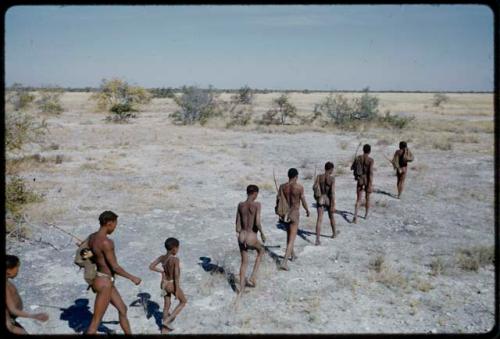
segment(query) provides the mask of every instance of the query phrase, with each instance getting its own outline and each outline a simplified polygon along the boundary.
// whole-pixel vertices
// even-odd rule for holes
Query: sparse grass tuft
[[[384,267],[385,258],[381,254],[374,259],[371,260],[369,264],[370,268],[374,270],[376,271],[374,272],[380,273]]]
[[[436,258],[430,263],[431,272],[429,273],[433,276],[437,276],[443,274],[445,271],[445,266],[444,262],[440,257]]]
[[[348,142],[344,141],[341,141],[339,145],[342,150],[346,150],[348,146]]]
[[[478,271],[480,267],[486,266],[490,264],[494,264],[494,246],[477,246],[472,248],[464,249],[465,248],[459,249],[456,253],[456,260],[457,264],[461,269],[471,271]]]

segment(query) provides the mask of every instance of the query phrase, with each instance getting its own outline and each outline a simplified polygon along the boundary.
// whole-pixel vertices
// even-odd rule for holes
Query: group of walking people
[[[84,277],[89,286],[96,294],[94,310],[91,322],[86,331],[87,334],[95,334],[109,305],[112,304],[118,311],[120,326],[125,334],[132,334],[127,315],[127,307],[115,285],[115,276],[124,277],[136,285],[141,284],[142,279],[129,273],[119,265],[116,257],[114,243],[108,236],[114,232],[118,223],[118,215],[111,211],[104,211],[99,217],[100,229],[96,232],[91,234],[83,241],[77,242],[78,248],[75,255],[75,263],[84,269]],[[240,277],[235,303],[237,305],[246,287],[255,287],[260,263],[265,251],[266,238],[263,232],[261,221],[261,204],[256,201],[259,191],[258,185],[247,185],[247,199],[238,204],[235,223],[237,240],[241,256]],[[165,240],[166,253],[156,258],[149,266],[150,270],[161,274],[160,288],[164,299],[164,306],[161,333],[168,333],[173,330],[172,323],[181,310],[185,307],[187,300],[180,285],[180,264],[177,256],[180,246],[180,241],[172,237]],[[305,198],[304,187],[298,181],[298,170],[292,167],[288,171],[288,182],[281,184],[277,189],[275,212],[287,233],[286,249],[279,269],[288,270],[288,262],[296,260],[297,256],[294,251],[294,243],[299,229],[301,205],[309,218],[310,212]],[[313,192],[316,203],[317,216],[316,227],[316,245],[320,245],[321,226],[324,212],[328,213],[333,239],[338,235],[334,215],[336,210],[334,164],[328,160],[324,167],[325,172],[314,177]],[[9,332],[17,334],[26,334],[25,329],[15,320],[19,317],[30,318],[46,322],[49,318],[46,313],[29,313],[24,311],[22,300],[15,286],[11,281],[17,276],[20,266],[19,258],[12,255],[6,255],[6,327]],[[373,191],[373,176],[374,160],[370,157],[371,149],[370,144],[364,144],[362,155],[355,156],[351,167],[356,183],[356,199],[354,211],[353,223],[357,223],[359,205],[365,192],[365,220],[369,215],[370,195]],[[407,163],[413,161],[413,156],[405,142],[401,141],[398,149],[390,161],[396,171],[397,179],[397,198],[401,197],[407,172]],[[248,250],[256,250],[257,254],[251,276],[246,279],[246,271],[248,264]],[[172,294],[179,300],[178,305],[170,312]],[[262,242],[257,240],[259,232]]]

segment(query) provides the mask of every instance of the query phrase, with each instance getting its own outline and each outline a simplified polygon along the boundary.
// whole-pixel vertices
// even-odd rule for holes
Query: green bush
[[[6,102],[7,102],[13,105],[14,110],[18,111],[28,109],[31,104],[34,100],[35,96],[29,92],[29,90],[20,83],[14,83],[11,87],[7,89],[7,93]]]
[[[273,107],[265,113],[261,120],[257,121],[259,124],[268,125],[274,124],[285,125],[288,119],[297,117],[297,108],[290,102],[288,97],[286,94],[282,94],[280,97],[273,99]]]
[[[149,90],[149,91],[152,95],[153,98],[172,98],[172,100],[175,96],[175,93],[173,88],[169,87],[167,88],[154,88]]]
[[[445,94],[441,93],[435,93],[433,97],[433,106],[436,107],[441,107],[439,106],[443,103],[447,103],[449,101],[449,97]]]
[[[400,129],[402,129],[408,126],[411,122],[415,120],[415,116],[405,116],[391,115],[389,111],[385,111],[385,116],[379,117],[379,121],[381,124]]]
[[[179,110],[170,115],[174,122],[186,125],[193,124],[198,122],[203,125],[211,118],[222,114],[221,108],[214,90],[212,86],[207,89],[202,89],[195,86],[182,87],[182,95],[179,97],[175,97],[174,100],[179,107]]]
[[[363,89],[363,95],[359,98],[355,98],[353,101],[353,109],[352,113],[353,119],[356,119],[368,121],[374,120],[378,115],[378,107],[379,101],[378,97],[369,94],[369,88],[367,87]]]
[[[103,79],[100,86],[99,90],[91,96],[91,100],[95,100],[97,103],[97,108],[102,111],[109,110],[117,105],[130,105],[133,109],[137,109],[137,106],[149,103],[151,100],[151,94],[144,88],[137,86],[131,86],[126,81],[115,78],[110,80]]]
[[[344,125],[349,122],[353,120],[353,108],[346,97],[338,93],[335,97],[331,94],[323,100],[320,104],[316,104],[313,112],[319,115],[325,116],[331,120],[336,124],[340,125]]]
[[[21,215],[25,205],[30,203],[39,202],[43,200],[41,196],[30,189],[26,185],[23,179],[18,176],[12,176],[7,180],[5,192],[5,202],[6,212],[10,213],[15,219],[19,218]]]
[[[22,150],[23,146],[29,143],[41,141],[42,137],[47,133],[47,126],[45,121],[39,122],[32,116],[28,114],[20,112],[5,112],[5,145],[8,152],[18,151]]]
[[[242,104],[252,104],[254,95],[253,91],[250,87],[247,86],[241,87],[238,92],[238,102]]]
[[[39,90],[40,98],[36,102],[39,108],[42,113],[59,114],[63,112],[63,108],[61,104],[60,99],[63,93],[62,89],[58,87],[46,87]]]
[[[133,113],[138,111],[131,106],[133,105],[127,104],[116,104],[110,108],[110,112],[111,114],[106,117],[106,120],[111,122],[115,122],[119,123],[128,122],[130,118],[134,118],[137,116]]]

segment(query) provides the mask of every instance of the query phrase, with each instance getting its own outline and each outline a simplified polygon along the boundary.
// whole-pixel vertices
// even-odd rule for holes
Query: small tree
[[[116,78],[109,80],[103,79],[97,93],[92,94],[91,99],[97,101],[98,110],[111,110],[112,107],[119,104],[123,105],[127,104],[131,107],[135,108],[136,106],[149,103],[151,100],[151,94],[144,88],[137,86],[131,86],[126,81]]]
[[[238,92],[238,102],[242,104],[252,104],[254,95],[253,91],[249,86],[245,85],[245,86],[240,88]]]
[[[436,107],[441,107],[439,106],[443,103],[447,103],[449,101],[449,97],[445,94],[441,93],[435,93],[433,97],[433,106]]]
[[[35,96],[29,92],[29,90],[20,83],[15,83],[7,90],[7,96],[6,101],[13,105],[14,110],[18,111],[29,108],[29,107],[34,100]]]
[[[24,145],[33,142],[39,142],[47,131],[47,126],[45,121],[39,122],[31,115],[19,112],[6,112],[5,117],[5,139],[6,151],[8,152],[21,151]]]
[[[263,117],[260,123],[265,124],[279,124],[284,125],[288,118],[293,118],[297,116],[297,109],[294,105],[289,102],[289,98],[286,94],[282,94],[280,97],[273,99],[273,103],[274,107],[266,112]]]
[[[180,123],[185,125],[192,124],[199,122],[203,125],[211,118],[222,114],[215,92],[212,86],[207,89],[202,89],[196,86],[184,87],[182,89],[182,95],[179,97],[174,97],[174,100],[179,107],[179,109],[171,115],[175,122]]]
[[[60,98],[63,93],[63,89],[59,87],[44,87],[39,90],[40,98],[36,102],[39,108],[42,113],[59,114],[63,112],[63,108],[60,102]]]
[[[378,107],[379,101],[378,97],[369,94],[369,87],[363,88],[363,95],[359,98],[354,99],[353,113],[353,118],[361,120],[366,120],[370,121],[378,117]]]
[[[314,112],[325,116],[332,120],[335,124],[342,125],[352,121],[353,117],[353,108],[346,97],[338,93],[334,98],[331,94],[324,99],[321,103],[316,105],[314,109]]]

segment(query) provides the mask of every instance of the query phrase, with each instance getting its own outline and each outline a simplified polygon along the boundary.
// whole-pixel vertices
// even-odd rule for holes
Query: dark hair
[[[20,261],[18,257],[13,255],[6,255],[6,268],[8,269],[12,269],[18,266]]]
[[[327,171],[332,169],[334,168],[334,164],[331,162],[326,162],[325,165],[325,170],[327,170]]]
[[[297,177],[299,173],[298,174],[298,170],[294,168],[290,168],[288,171],[288,178],[291,179]]]
[[[106,225],[109,221],[116,221],[118,217],[118,215],[111,211],[104,211],[104,212],[100,214],[99,219],[100,225],[102,226]]]
[[[367,154],[369,154],[371,151],[371,146],[369,144],[365,144],[363,147],[363,152]]]
[[[179,241],[175,238],[169,237],[171,238],[166,239],[165,243],[165,247],[167,250],[168,251],[172,250],[174,248],[179,246]]]
[[[252,185],[248,185],[246,190],[248,195],[252,194],[256,192],[258,193],[259,191],[259,189],[257,185],[250,184]]]
[[[399,148],[402,149],[408,148],[407,147],[407,143],[405,141],[401,141],[399,144]]]

